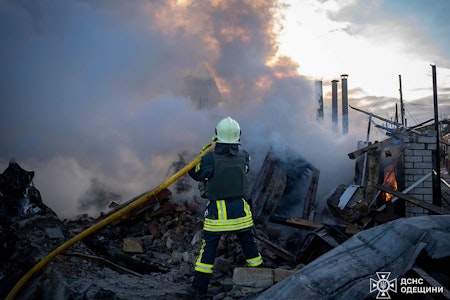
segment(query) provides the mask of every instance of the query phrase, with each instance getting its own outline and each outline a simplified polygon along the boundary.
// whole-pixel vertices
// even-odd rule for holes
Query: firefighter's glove
[[[203,152],[207,149],[212,146],[212,144],[217,141],[217,137],[216,136],[212,136],[211,140],[212,140],[213,143],[212,143],[208,143],[202,146],[201,151],[202,152]]]
[[[203,145],[201,149],[201,152],[203,152],[209,148],[209,146],[210,148],[212,144],[210,143]]]

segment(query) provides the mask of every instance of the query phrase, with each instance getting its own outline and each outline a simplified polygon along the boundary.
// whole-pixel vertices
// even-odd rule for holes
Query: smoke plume
[[[102,209],[108,199],[125,201],[162,183],[179,152],[186,151],[195,154],[203,144],[209,142],[217,122],[228,115],[236,119],[242,127],[242,143],[253,156],[252,171],[257,172],[267,149],[293,148],[321,171],[319,186],[325,192],[352,176],[352,163],[345,154],[354,149],[355,139],[350,135],[344,136],[331,132],[329,122],[317,123],[313,81],[300,75],[298,65],[287,57],[277,57],[277,37],[284,4],[272,0],[238,1],[145,1],[97,1],[83,0],[75,1],[0,1],[0,64],[2,68],[0,75],[0,134],[2,141],[0,152],[0,166],[6,168],[10,158],[14,156],[22,167],[36,172],[34,183],[41,192],[44,202],[62,217],[71,217],[92,208]]]

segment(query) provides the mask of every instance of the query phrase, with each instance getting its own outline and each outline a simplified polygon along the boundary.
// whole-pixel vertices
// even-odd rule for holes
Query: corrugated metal
[[[391,272],[391,278],[399,278],[411,269],[419,253],[423,250],[433,259],[437,259],[450,256],[450,215],[441,216],[426,216],[403,218],[360,232],[342,244],[326,253],[310,263],[289,277],[275,285],[258,296],[256,299],[364,299],[370,296],[370,278],[376,279],[376,272]]]

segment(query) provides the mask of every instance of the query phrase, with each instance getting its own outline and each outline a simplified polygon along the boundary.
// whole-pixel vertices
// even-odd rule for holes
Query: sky
[[[350,104],[392,120],[395,115],[395,103],[399,103],[400,76],[407,124],[414,125],[430,119],[434,117],[432,93],[432,65],[436,66],[440,114],[448,116],[450,52],[450,41],[447,37],[450,31],[450,23],[446,15],[450,5],[449,1],[292,1],[290,9],[286,12],[285,29],[281,39],[281,52],[293,58],[299,65],[300,73],[328,82],[328,91],[331,79],[340,80],[340,74],[348,74],[349,94]]]
[[[171,166],[180,156],[192,158],[214,133],[214,127],[221,118],[231,116],[240,123],[242,130],[241,144],[252,154],[251,176],[255,177],[269,148],[280,154],[291,148],[320,170],[318,199],[325,199],[338,184],[352,184],[354,164],[347,154],[355,150],[358,141],[366,139],[368,116],[350,108],[348,135],[331,128],[331,80],[340,80],[340,74],[348,74],[349,104],[388,119],[394,119],[395,103],[399,103],[399,74],[402,79],[402,91],[408,126],[434,118],[431,64],[436,65],[440,117],[449,116],[450,48],[450,23],[445,15],[450,9],[450,2],[443,0],[426,1],[334,0],[270,1],[266,0],[240,1],[217,0],[203,1],[180,0],[164,1],[74,0],[70,1],[32,0],[0,0],[0,171],[6,169],[10,160],[15,159],[24,169],[35,171],[34,183],[46,204],[62,218],[69,218],[82,213],[96,214],[111,201],[123,202],[154,188],[170,175]],[[324,119],[318,122],[314,85],[315,80],[323,81]],[[385,132],[373,130],[370,139],[385,139]],[[177,195],[179,201],[188,201],[192,194]]]

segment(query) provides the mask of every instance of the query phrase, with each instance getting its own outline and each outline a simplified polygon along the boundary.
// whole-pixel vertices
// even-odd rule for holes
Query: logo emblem
[[[373,291],[378,291],[378,293],[376,299],[391,299],[389,292],[391,291],[396,293],[397,291],[397,278],[390,280],[389,279],[391,273],[389,272],[376,272],[378,279],[379,280],[370,279],[370,293],[375,292]]]

